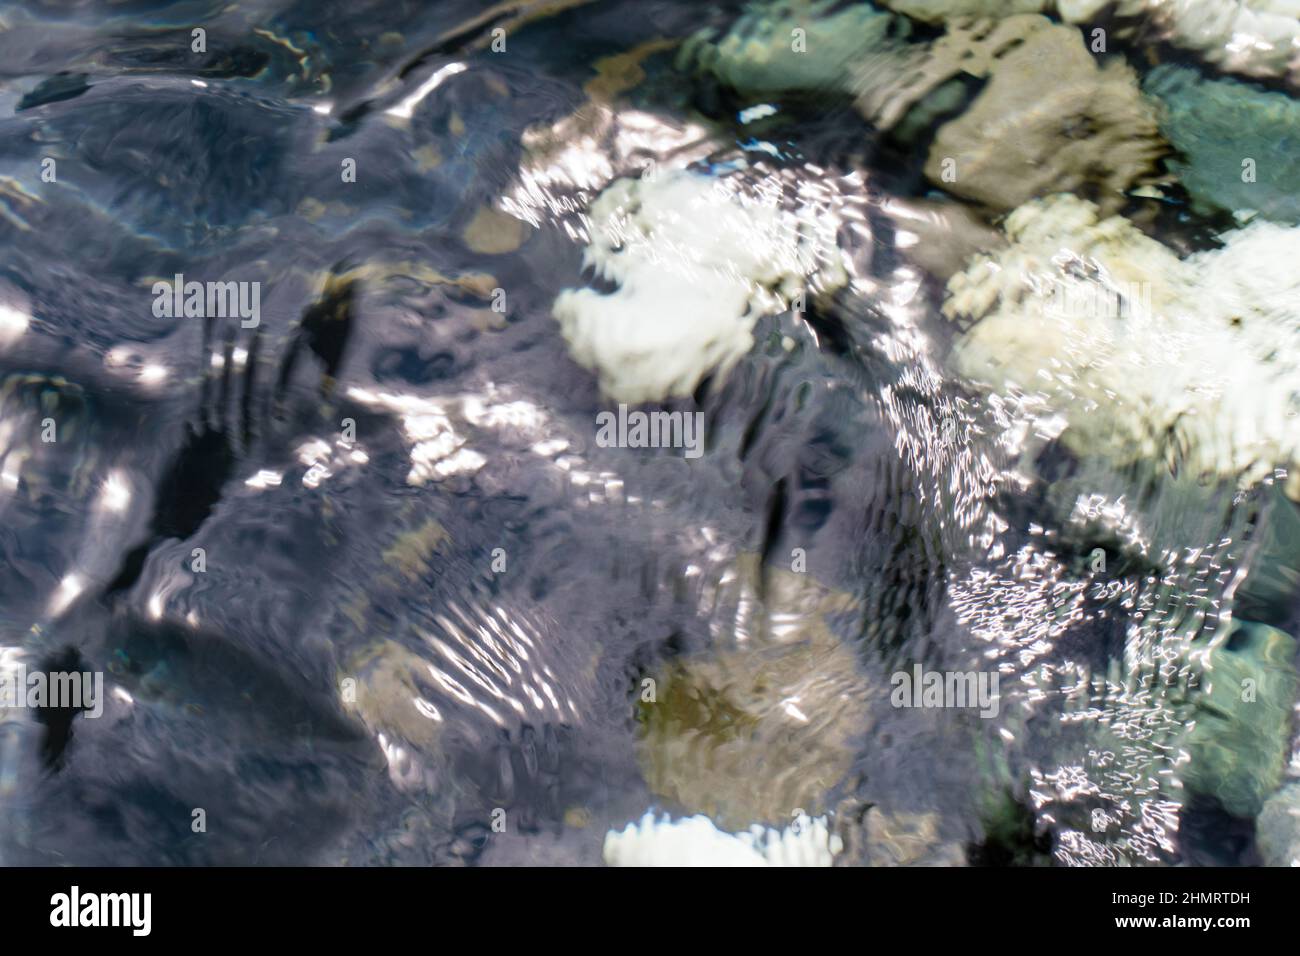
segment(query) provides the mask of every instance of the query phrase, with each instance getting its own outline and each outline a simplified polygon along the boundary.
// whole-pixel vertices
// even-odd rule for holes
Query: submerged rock
[[[1294,0],[1239,0],[1230,4],[1216,0],[882,0],[884,6],[925,23],[938,23],[966,17],[1001,18],[1024,13],[1055,13],[1065,22],[1086,26],[1105,21],[1117,37],[1153,36],[1195,53],[1225,71],[1260,77],[1282,77],[1295,82],[1300,75],[1300,5]]]
[[[968,109],[939,129],[925,166],[926,177],[944,189],[996,209],[1011,209],[1034,197],[1057,191],[1094,192],[1103,211],[1119,207],[1128,188],[1151,172],[1164,147],[1158,133],[1153,107],[1140,94],[1134,70],[1116,59],[1099,67],[1076,28],[1054,25],[1037,29],[990,66],[990,81]]]
[[[934,121],[960,107],[967,92],[959,78],[988,79],[987,87],[966,111],[939,129],[925,167],[926,177],[946,190],[998,210],[1011,209],[1033,197],[1060,190],[1090,190],[1106,210],[1119,207],[1126,190],[1154,172],[1155,161],[1164,151],[1152,106],[1141,96],[1133,70],[1118,59],[1098,66],[1077,28],[1055,24],[1037,13],[1038,0],[942,4],[927,0],[896,0],[894,9],[928,22],[946,21],[946,34],[930,43],[906,43],[906,22],[861,3],[827,15],[827,4],[785,2],[750,6],[725,37],[715,43],[706,31],[684,46],[677,63],[711,73],[728,86],[747,93],[830,92],[852,95],[859,112],[878,129],[897,128],[900,141],[911,142]]]
[[[1282,788],[1266,802],[1256,822],[1257,844],[1266,866],[1300,866],[1300,783],[1293,782]]]
[[[1266,625],[1236,620],[1225,637],[1206,653],[1201,690],[1195,701],[1194,722],[1184,744],[1191,757],[1182,779],[1189,790],[1216,798],[1229,813],[1243,818],[1259,815],[1267,796],[1279,787],[1287,758],[1291,711],[1296,697],[1297,677],[1292,664],[1297,643],[1286,633]]]
[[[878,807],[872,807],[867,813],[865,821],[865,864],[875,867],[922,866],[962,866],[966,864],[965,852],[959,843],[940,837],[938,816],[933,813],[907,813],[887,814]]]
[[[1043,434],[1057,436],[1077,455],[1102,455],[1117,463],[1253,482],[1270,474],[1276,465],[1300,462],[1300,437],[1294,425],[1300,391],[1300,325],[1297,321],[1300,278],[1292,264],[1300,254],[1300,231],[1262,222],[1223,235],[1224,248],[1197,253],[1184,260],[1119,217],[1103,218],[1094,204],[1064,194],[1024,205],[1010,215],[1004,227],[1011,245],[1001,252],[979,256],[950,282],[943,312],[952,319],[977,320],[956,345],[955,361],[962,374],[1022,404],[1033,405]]]
[[[865,118],[881,128],[892,128],[907,116],[909,109],[926,117],[936,113],[939,107],[953,107],[953,81],[964,76],[981,80],[994,71],[1005,56],[1039,32],[1053,28],[1051,21],[1039,15],[1020,15],[999,20],[958,17],[947,23],[945,34],[933,42],[891,46],[872,56],[862,58],[853,65],[849,88],[856,98],[856,107]]]
[[[1223,70],[1257,77],[1279,77],[1300,83],[1300,4],[1295,0],[1240,0],[1226,4],[1218,0],[1117,0],[1056,0],[1062,19],[1077,23],[1092,23],[1109,8],[1121,19],[1120,36],[1134,32],[1136,24],[1122,22],[1139,18],[1174,45],[1195,52]]]
[[[999,18],[1020,14],[1041,12],[1049,0],[882,0],[882,5],[917,20],[928,23],[938,23],[961,17],[976,17]]]
[[[1154,107],[1141,95],[1134,70],[1117,58],[1099,65],[1077,28],[1056,24],[1036,13],[1020,13],[996,19],[950,15],[941,38],[926,44],[895,45],[855,62],[849,83],[859,113],[906,144],[923,138],[924,131],[947,115],[958,114],[940,127],[930,147],[924,173],[931,182],[953,194],[998,210],[1009,210],[1036,196],[1072,189],[1094,197],[1107,210],[1119,208],[1128,190],[1155,176],[1157,160],[1167,149],[1159,134]],[[987,81],[972,103],[960,112],[970,80]]]
[[[833,13],[834,0],[781,0],[777,2],[751,4],[726,34],[715,41],[712,31],[702,31],[685,44],[677,60],[679,68],[693,68],[712,75],[730,88],[751,93],[839,90],[852,67],[870,54],[886,46],[889,35],[901,25],[899,19],[868,4],[854,4]]]
[[[641,703],[640,762],[652,792],[696,812],[705,812],[727,830],[786,821],[803,812],[824,813],[826,796],[850,769],[858,739],[870,730],[868,707],[869,686],[851,648],[830,632],[825,615],[851,607],[851,598],[823,588],[805,574],[758,568],[752,558],[741,562],[736,583],[759,614],[722,639],[725,650],[681,660],[669,672],[655,675],[655,701]]]
[[[1255,211],[1267,219],[1289,223],[1300,222],[1300,156],[1295,145],[1300,141],[1300,103],[1281,93],[1266,91],[1256,86],[1227,78],[1208,79],[1186,67],[1167,65],[1153,69],[1144,82],[1144,90],[1162,100],[1161,129],[1185,159],[1172,158],[1167,161],[1192,196],[1198,211]]]
[[[610,295],[590,289],[566,290],[557,297],[552,310],[576,362],[598,372],[602,392],[623,403],[689,396],[705,376],[716,371],[722,377],[751,349],[753,324],[763,315],[784,311],[804,289],[834,291],[849,281],[845,262],[836,242],[839,219],[834,207],[843,197],[831,187],[812,190],[773,174],[751,183],[738,177],[723,179],[677,169],[640,179],[619,179],[602,193],[590,210],[596,223],[583,260],[601,278],[618,286]]]

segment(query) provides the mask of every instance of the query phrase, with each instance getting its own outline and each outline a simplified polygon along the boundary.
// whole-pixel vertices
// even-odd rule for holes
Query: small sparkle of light
[[[101,503],[105,509],[117,513],[125,511],[129,505],[132,497],[130,488],[124,477],[119,472],[114,472],[107,477],[102,489]]]
[[[9,304],[0,303],[0,343],[7,343],[15,340],[27,331],[30,321],[30,314]]]
[[[140,381],[145,384],[156,384],[165,380],[168,377],[169,371],[165,366],[151,364],[143,367],[140,373]]]
[[[55,615],[61,614],[84,590],[85,584],[78,574],[73,573],[65,576],[62,580],[51,601],[50,612]]]
[[[447,78],[452,75],[463,72],[468,68],[462,63],[451,63],[439,69],[412,94],[401,102],[385,111],[389,115],[407,119],[412,117],[415,107]]]
[[[259,471],[254,475],[245,481],[245,486],[263,490],[270,487],[278,487],[282,481],[282,475],[278,472],[264,469]]]

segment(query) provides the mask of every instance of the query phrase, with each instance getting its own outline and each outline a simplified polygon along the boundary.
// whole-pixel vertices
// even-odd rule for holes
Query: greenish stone
[[[1266,623],[1280,623],[1300,594],[1300,506],[1285,496],[1279,483],[1259,487],[1262,512],[1247,575],[1236,594],[1236,609],[1243,617]]]
[[[1300,101],[1255,85],[1226,78],[1207,79],[1188,67],[1165,65],[1154,69],[1145,80],[1144,91],[1162,101],[1161,132],[1183,154],[1183,159],[1168,159],[1168,167],[1181,179],[1199,212],[1253,210],[1269,220],[1300,224]],[[1246,160],[1253,160],[1253,182],[1244,181]]]
[[[1269,866],[1300,866],[1300,783],[1290,783],[1268,800],[1256,822],[1257,844],[1265,864]]]
[[[1281,630],[1257,623],[1235,620],[1227,637],[1206,653],[1200,691],[1194,701],[1193,725],[1184,743],[1191,759],[1182,777],[1190,792],[1215,797],[1232,816],[1255,817],[1281,782],[1287,754],[1291,713],[1297,689],[1297,676],[1292,664],[1297,642]]]
[[[727,86],[743,92],[763,94],[809,91],[844,90],[850,82],[851,68],[870,53],[883,47],[906,24],[893,14],[877,11],[868,4],[857,4],[832,12],[833,4],[822,0],[779,0],[775,3],[751,4],[727,34],[715,43],[705,32],[686,42],[677,62],[680,69],[692,68],[711,73]]]

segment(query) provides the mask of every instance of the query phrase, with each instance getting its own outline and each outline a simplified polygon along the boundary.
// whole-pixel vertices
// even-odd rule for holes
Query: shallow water
[[[599,864],[605,835],[652,809],[676,818],[704,812],[728,832],[828,813],[852,863],[1259,863],[1251,821],[1181,787],[1190,690],[1204,677],[1185,653],[1216,638],[1233,613],[1294,632],[1293,511],[1277,471],[1251,484],[1089,462],[1043,432],[1049,413],[992,401],[952,369],[954,326],[940,314],[946,276],[993,237],[997,218],[980,209],[966,233],[945,222],[921,231],[914,210],[956,206],[923,178],[921,153],[873,130],[841,95],[770,96],[776,116],[746,124],[738,113],[756,102],[674,66],[677,43],[708,24],[729,25],[741,6],[659,2],[561,4],[333,3],[9,5],[0,32],[0,642],[5,666],[103,672],[103,715],[0,711],[0,860],[8,864]],[[782,308],[757,320],[749,354],[665,407],[704,415],[704,453],[601,446],[596,415],[616,406],[568,352],[551,307],[562,290],[603,283],[583,262],[590,200],[620,176],[641,176],[693,166],[753,193],[784,183],[783,203],[826,202],[856,282],[801,314]],[[895,707],[890,678],[921,663],[926,670],[998,673],[999,712]],[[157,315],[152,285],[175,277],[260,283],[260,322]],[[1210,247],[1218,219],[1193,214],[1176,191],[1143,225],[1180,253]],[[191,50],[192,25],[205,25],[207,53]]]

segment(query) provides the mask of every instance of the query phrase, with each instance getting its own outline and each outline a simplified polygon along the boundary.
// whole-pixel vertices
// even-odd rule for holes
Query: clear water
[[[1169,470],[1149,484],[1094,470],[1051,442],[1021,483],[1002,437],[1014,424],[948,367],[953,328],[939,313],[944,287],[922,252],[946,254],[942,230],[916,247],[898,203],[933,194],[918,157],[872,131],[841,97],[772,98],[782,111],[757,132],[737,116],[750,102],[674,68],[674,41],[735,18],[740,6],[658,1],[483,6],[469,2],[9,4],[0,16],[0,297],[8,309],[0,366],[0,661],[104,673],[102,716],[6,710],[0,720],[0,859],[9,864],[599,864],[605,834],[651,810],[677,817],[706,812],[726,831],[827,813],[847,843],[844,862],[1257,863],[1252,822],[1178,786],[1187,683],[1199,677],[1178,652],[1215,631],[1235,607],[1284,630],[1294,622],[1290,579],[1264,587],[1293,508],[1274,484],[1205,486]],[[550,307],[561,290],[600,282],[582,267],[581,210],[611,180],[643,172],[648,160],[752,182],[779,175],[846,195],[859,227],[840,232],[864,287],[804,314],[760,318],[749,356],[667,407],[705,414],[706,453],[600,447],[595,420],[611,403],[569,354]],[[151,285],[175,276],[260,282],[260,324],[156,315]],[[1000,674],[999,714],[894,707],[890,678],[915,667]],[[1147,565],[1117,555],[1112,533],[1065,522],[1060,504],[1091,495],[1124,511],[1175,557]],[[1208,245],[1206,223],[1175,204],[1148,228],[1182,251]],[[574,162],[536,191],[547,131],[576,150]],[[1168,662],[1159,686],[1126,685],[1114,661]],[[1080,690],[1083,673],[1114,679],[1097,695]],[[1089,565],[1096,546],[1111,550],[1105,575]],[[504,23],[509,47],[494,54],[491,29]],[[191,50],[193,25],[206,27],[206,53]]]

